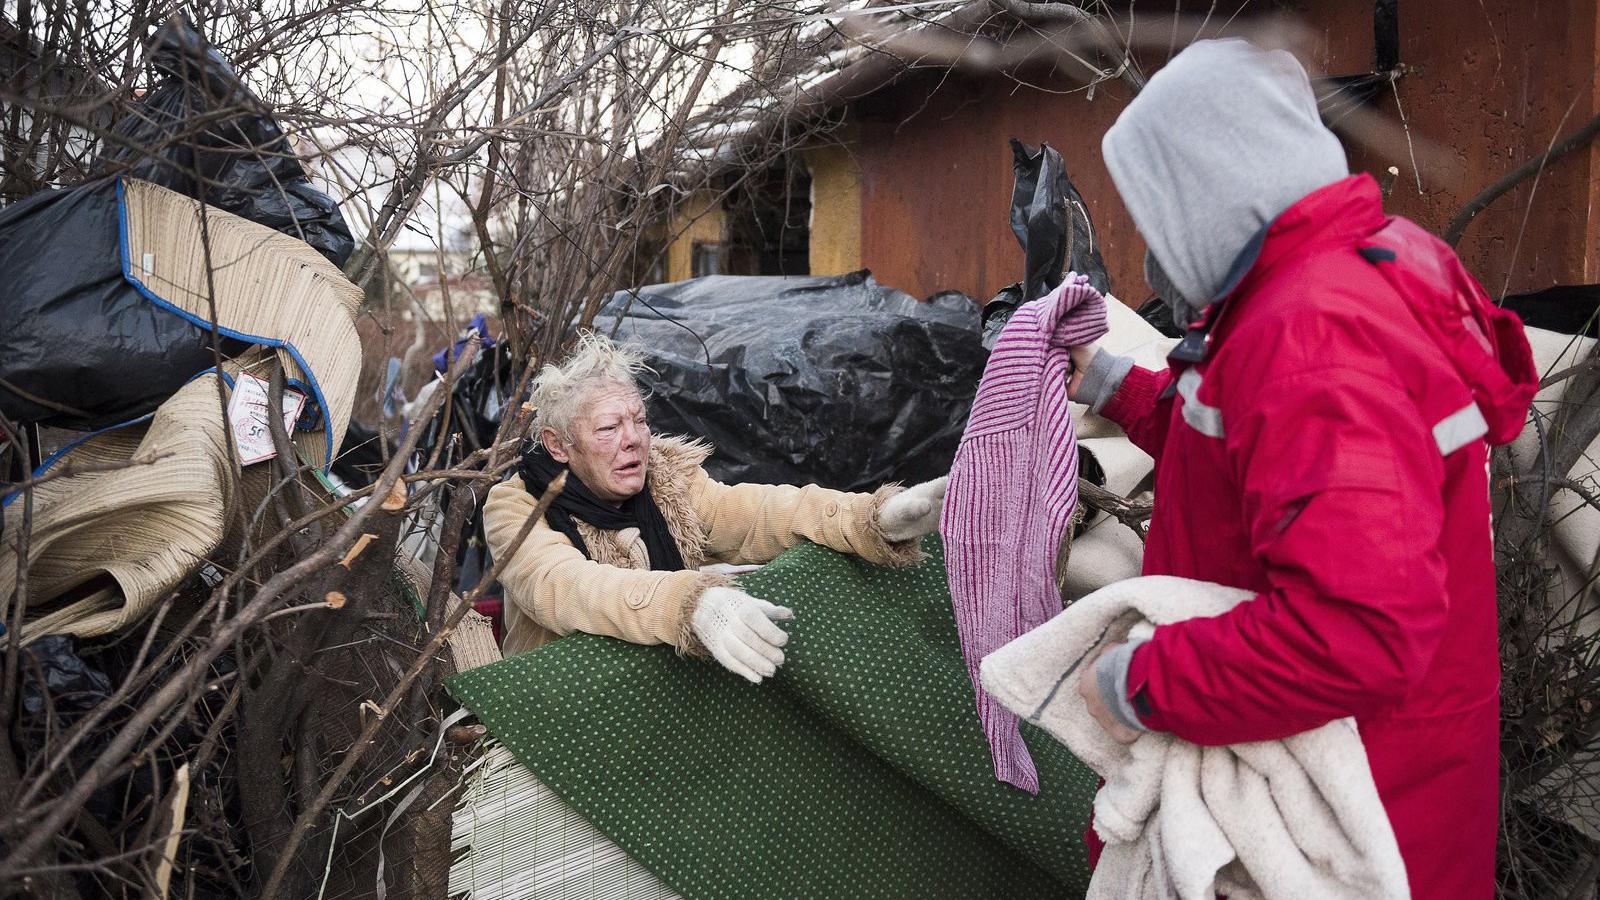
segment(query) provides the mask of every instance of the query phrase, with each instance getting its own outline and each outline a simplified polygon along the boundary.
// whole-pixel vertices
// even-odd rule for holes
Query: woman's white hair
[[[634,350],[620,346],[597,332],[587,331],[580,334],[576,344],[566,360],[558,365],[546,365],[534,380],[531,399],[535,407],[534,438],[541,442],[544,429],[552,429],[565,440],[571,440],[573,422],[581,411],[586,397],[595,387],[610,384],[623,384],[638,391],[637,374],[647,369],[641,354]]]

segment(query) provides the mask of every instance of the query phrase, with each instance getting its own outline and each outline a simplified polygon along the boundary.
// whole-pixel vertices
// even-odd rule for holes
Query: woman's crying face
[[[557,439],[544,441],[551,455],[558,461],[567,463],[572,472],[601,499],[617,505],[641,492],[645,487],[651,438],[642,397],[633,385],[607,381],[596,384],[587,391],[572,424],[570,442]]]

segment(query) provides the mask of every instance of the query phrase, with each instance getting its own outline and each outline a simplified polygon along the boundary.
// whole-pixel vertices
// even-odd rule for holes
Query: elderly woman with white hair
[[[487,540],[496,557],[508,551],[547,485],[565,469],[570,473],[565,488],[501,573],[506,601],[505,654],[521,653],[578,630],[642,644],[669,644],[686,654],[711,657],[731,671],[757,684],[783,663],[786,634],[775,622],[792,618],[793,612],[736,589],[726,575],[700,568],[708,563],[761,564],[806,539],[877,564],[906,565],[919,559],[918,539],[936,530],[945,486],[943,478],[906,490],[887,485],[870,494],[841,492],[814,486],[726,485],[713,480],[701,466],[713,448],[692,439],[652,435],[635,375],[644,366],[639,356],[598,335],[585,333],[565,364],[545,367],[534,383],[535,432],[517,475],[491,489],[484,512]]]

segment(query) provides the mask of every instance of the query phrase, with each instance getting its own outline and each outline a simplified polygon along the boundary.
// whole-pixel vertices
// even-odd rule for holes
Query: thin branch
[[[1596,115],[1572,133],[1551,145],[1546,151],[1534,157],[1483,189],[1469,201],[1450,221],[1442,233],[1442,240],[1455,247],[1475,217],[1500,197],[1528,178],[1537,175],[1543,168],[1588,145],[1600,132],[1600,115]]]
[[[402,700],[411,684],[433,660],[483,591],[497,579],[503,568],[533,529],[565,486],[566,474],[562,473],[549,484],[509,547],[468,595],[461,598],[401,679],[393,687],[376,714],[368,720],[355,744],[345,752],[339,766],[327,780],[317,797],[299,816],[280,856],[261,893],[262,897],[275,897],[286,875],[294,854],[316,820],[327,807],[336,792],[365,753],[372,745],[378,731]]]
[[[1119,62],[1115,71],[1102,74],[1118,76],[1135,94],[1144,88],[1146,80],[1133,58],[1131,48],[1114,33],[1103,18],[1090,12],[1071,2],[1030,2],[1026,0],[989,0],[994,8],[1026,23],[1085,27],[1091,32],[1093,45],[1108,57]]]
[[[1091,508],[1106,513],[1134,531],[1143,541],[1147,535],[1147,523],[1153,513],[1153,503],[1148,501],[1137,501],[1126,498],[1084,479],[1078,478],[1078,491],[1080,499]]]

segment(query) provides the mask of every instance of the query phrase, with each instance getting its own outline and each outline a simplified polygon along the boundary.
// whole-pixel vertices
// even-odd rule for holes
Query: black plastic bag
[[[73,189],[41,192],[0,211],[0,271],[6,274],[0,289],[0,410],[13,421],[85,430],[99,429],[148,414],[198,372],[214,365],[211,332],[156,306],[124,279],[121,266],[116,183],[102,182]],[[237,354],[244,345],[226,338],[220,342],[225,355]]]
[[[981,315],[982,346],[987,350],[992,350],[1006,324],[1019,306],[1025,301],[1021,282],[1009,285],[984,304]]]
[[[351,419],[347,427],[339,455],[333,462],[331,470],[346,486],[356,489],[374,484],[381,472],[386,461],[398,448],[396,442],[387,439],[377,430]]]
[[[88,710],[106,698],[112,690],[109,678],[78,656],[77,638],[67,635],[48,635],[36,639],[22,649],[23,658],[19,667],[23,690],[22,704],[27,713],[35,716],[45,710],[46,693],[53,708],[58,712]]]
[[[1036,150],[1013,138],[1010,142],[1013,155],[1014,184],[1010,217],[1011,228],[1022,248],[1024,257],[1024,280],[1003,288],[983,306],[983,346],[990,347],[1018,305],[1043,296],[1062,282],[1066,270],[1088,276],[1092,286],[1102,293],[1110,293],[1109,277],[1097,245],[1086,205],[1066,174],[1065,164],[1058,151],[1043,142]]]
[[[1009,141],[1013,154],[1014,185],[1010,220],[1011,228],[1024,251],[1023,297],[1027,300],[1039,298],[1062,282],[1067,248],[1068,222],[1065,196],[1067,181],[1064,166],[1058,152],[1042,143],[1036,151],[1014,138]]]
[[[871,490],[888,481],[913,483],[948,473],[987,356],[979,341],[978,306],[966,296],[947,292],[926,303],[878,283],[865,271],[842,276],[786,277],[714,276],[616,293],[597,316],[596,329],[608,334],[626,308],[616,339],[643,351],[654,373],[645,373],[653,431],[704,438],[717,449],[706,466],[714,478],[727,482],[815,484],[846,490]]]
[[[174,19],[163,26],[152,43],[147,63],[163,77],[113,129],[119,140],[109,141],[96,163],[97,173],[124,175],[156,183],[307,242],[341,268],[354,251],[354,241],[334,199],[313,187],[280,127],[229,64],[186,20]]]
[[[1170,338],[1183,338],[1184,330],[1177,325],[1170,305],[1162,298],[1158,296],[1152,296],[1143,303],[1137,310],[1138,315],[1164,336]]]
[[[1600,337],[1600,285],[1559,285],[1533,292],[1506,296],[1500,305],[1518,314],[1525,325],[1571,335]]]
[[[1013,138],[1010,142],[1013,153],[1014,186],[1011,213],[1011,227],[1024,251],[1025,265],[1024,289],[1027,300],[1037,299],[1061,283],[1066,268],[1088,277],[1092,286],[1102,293],[1110,293],[1110,283],[1082,197],[1068,179],[1063,159],[1057,150],[1043,143],[1035,150]]]

